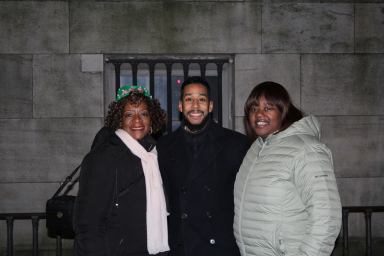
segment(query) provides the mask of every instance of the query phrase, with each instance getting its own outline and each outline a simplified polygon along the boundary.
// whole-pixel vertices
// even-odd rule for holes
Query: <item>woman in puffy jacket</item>
[[[303,113],[293,105],[285,88],[279,84],[272,82],[265,82],[256,86],[252,91],[245,104],[245,126],[247,134],[255,141],[245,157],[237,175],[234,189],[235,205],[234,232],[242,256],[273,256],[277,255],[294,256],[329,256],[332,252],[335,241],[340,231],[341,223],[341,205],[333,168],[332,156],[330,151],[320,140],[320,128],[317,119],[313,116],[303,117]]]

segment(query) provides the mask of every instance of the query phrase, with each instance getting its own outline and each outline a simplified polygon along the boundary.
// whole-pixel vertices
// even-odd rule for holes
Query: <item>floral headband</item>
[[[118,90],[116,98],[116,101],[119,101],[130,94],[130,93],[135,92],[142,93],[142,94],[150,99],[152,99],[152,97],[149,92],[147,88],[143,86],[131,85],[125,85],[121,87]]]

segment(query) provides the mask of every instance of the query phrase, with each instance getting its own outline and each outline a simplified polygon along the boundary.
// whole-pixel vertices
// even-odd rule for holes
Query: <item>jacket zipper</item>
[[[247,175],[244,182],[244,186],[241,197],[240,203],[240,211],[238,225],[239,235],[241,239],[242,245],[243,245],[242,248],[240,248],[243,252],[244,255],[246,255],[245,249],[245,245],[241,228],[242,222],[243,216],[242,218],[243,213],[243,209],[244,197],[247,185],[248,180],[254,165],[256,164],[257,160],[257,158],[253,163],[250,168],[250,170]],[[262,146],[258,153],[258,157],[260,157],[260,153],[262,152],[264,148],[266,143],[263,140]]]
[[[117,184],[117,167],[115,170],[115,196],[116,198],[115,205],[117,209],[119,206],[118,196],[117,189],[118,191]]]

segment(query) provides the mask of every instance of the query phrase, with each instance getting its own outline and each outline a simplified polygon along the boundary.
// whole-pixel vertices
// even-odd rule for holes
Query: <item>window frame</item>
[[[123,55],[109,54],[104,57],[104,103],[105,114],[107,113],[109,103],[113,101],[117,91],[120,86],[121,66],[126,63],[130,64],[132,75],[132,84],[137,84],[137,78],[140,71],[139,66],[143,64],[148,65],[149,77],[149,87],[150,93],[156,97],[155,93],[155,83],[154,79],[156,67],[159,64],[164,65],[166,74],[166,93],[167,105],[162,107],[166,110],[167,114],[171,113],[167,121],[167,132],[172,132],[172,110],[178,106],[172,105],[172,71],[177,71],[172,67],[176,64],[181,65],[184,79],[190,74],[191,70],[190,68],[191,64],[197,64],[200,68],[200,75],[204,77],[211,74],[211,70],[207,70],[207,66],[212,63],[216,65],[217,89],[217,98],[214,102],[214,109],[217,109],[217,115],[215,121],[224,127],[231,129],[234,127],[233,108],[233,83],[234,59],[232,55],[178,55],[174,56],[166,55]],[[195,70],[192,75],[197,75]],[[180,73],[180,69],[176,70]]]

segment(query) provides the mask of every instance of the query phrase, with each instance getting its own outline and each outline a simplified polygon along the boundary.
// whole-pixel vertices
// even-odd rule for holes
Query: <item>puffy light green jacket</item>
[[[319,141],[320,137],[319,124],[315,117],[309,116],[301,119],[282,132],[267,137],[265,141],[259,138],[254,142],[244,159],[236,178],[234,189],[235,205],[234,232],[242,256],[273,256],[277,255],[292,256],[329,256],[333,249],[335,240],[340,232],[341,222],[341,205],[333,168],[332,156],[330,150]]]

